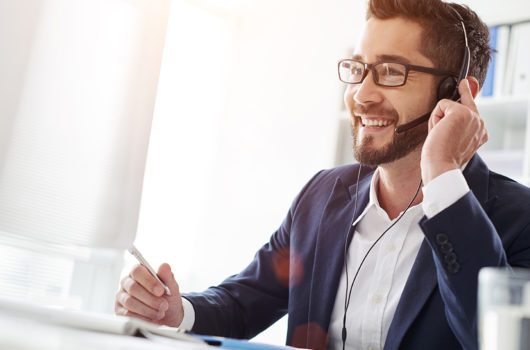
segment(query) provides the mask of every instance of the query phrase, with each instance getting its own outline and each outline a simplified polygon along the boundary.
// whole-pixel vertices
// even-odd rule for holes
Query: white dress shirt
[[[346,348],[351,349],[383,349],[389,328],[403,290],[424,237],[418,224],[423,214],[430,218],[454,203],[468,192],[469,188],[460,169],[455,169],[438,176],[423,188],[424,198],[422,204],[411,207],[397,224],[392,227],[374,247],[363,264],[354,285],[347,313],[347,329],[348,333]],[[371,182],[368,204],[354,223],[357,227],[348,251],[348,272],[350,285],[354,275],[367,251],[376,239],[398,218],[391,220],[379,204],[376,191],[378,178],[377,169]],[[344,269],[340,280],[329,328],[329,348],[334,349],[342,349],[342,322],[344,314],[344,304],[346,289],[346,274]],[[195,312],[191,303],[183,297],[184,315],[180,328],[191,330],[195,320]]]
[[[411,207],[395,225],[385,234],[368,255],[354,284],[347,313],[347,335],[346,348],[358,350],[375,350],[383,349],[390,326],[402,293],[424,237],[423,233],[418,223],[423,216],[432,217],[455,202],[470,190],[459,168],[440,175],[423,188],[424,198],[422,204]],[[369,203],[354,223],[357,227],[348,251],[348,260],[349,289],[354,275],[368,250],[379,236],[398,219],[390,220],[386,212],[380,207],[376,191],[379,171],[375,171],[370,188]],[[346,273],[343,271],[338,288],[329,328],[329,348],[334,349],[342,349],[342,332],[346,287]]]

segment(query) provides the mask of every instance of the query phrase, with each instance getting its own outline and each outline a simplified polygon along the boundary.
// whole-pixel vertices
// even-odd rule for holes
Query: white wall
[[[526,0],[507,0],[502,2],[502,4],[484,1],[482,0],[460,0],[455,2],[465,4],[475,11],[481,18],[485,22],[490,26],[498,24],[509,23],[515,22],[521,20],[527,20],[530,16],[530,3]]]
[[[238,257],[214,266],[206,259],[197,257],[195,266],[198,271],[215,270],[221,275],[236,271],[251,258],[254,252],[280,224],[292,200],[304,183],[318,170],[332,166],[335,155],[338,111],[342,102],[341,90],[336,71],[336,61],[346,54],[346,49],[354,40],[354,18],[360,16],[354,12],[353,2],[345,1],[329,6],[329,2],[315,0],[311,1],[271,1],[263,3],[252,13],[243,17],[238,24],[229,77],[225,114],[218,128],[209,184],[211,190],[205,200],[202,218],[203,225],[199,241],[204,250],[204,257],[236,253]],[[205,98],[218,92],[205,89]],[[233,242],[239,242],[241,248],[234,247]]]

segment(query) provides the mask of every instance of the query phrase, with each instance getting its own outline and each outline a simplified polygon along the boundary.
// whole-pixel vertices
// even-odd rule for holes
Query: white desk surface
[[[53,325],[29,319],[4,314],[0,314],[0,349],[5,350],[97,350],[101,349],[120,350],[171,350],[179,349],[186,350],[208,350],[213,348],[206,345],[185,342],[159,337],[153,340],[129,336],[101,333]]]

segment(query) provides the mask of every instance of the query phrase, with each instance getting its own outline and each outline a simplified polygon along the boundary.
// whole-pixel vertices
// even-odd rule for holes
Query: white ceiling
[[[184,0],[190,3],[194,4],[207,9],[213,12],[228,15],[239,15],[246,14],[255,10],[259,3],[263,4],[268,2],[267,1],[253,0]]]

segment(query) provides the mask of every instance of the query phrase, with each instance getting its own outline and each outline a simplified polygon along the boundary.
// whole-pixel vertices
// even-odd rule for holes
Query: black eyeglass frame
[[[338,70],[339,80],[345,83],[350,84],[361,84],[365,79],[368,74],[368,70],[372,71],[373,79],[374,83],[379,86],[386,87],[400,87],[405,85],[407,81],[408,77],[409,71],[416,71],[438,76],[444,76],[448,77],[451,76],[456,78],[455,74],[448,71],[427,67],[407,64],[400,62],[380,62],[371,64],[352,59],[343,59],[338,62]],[[405,67],[405,74],[403,83],[399,85],[386,85],[378,83],[379,77],[377,72],[378,71],[372,68],[381,64],[391,63],[401,65]],[[341,66],[342,62],[353,62],[362,64],[364,66],[364,70],[363,75],[359,82],[349,82],[342,79],[340,74]]]

